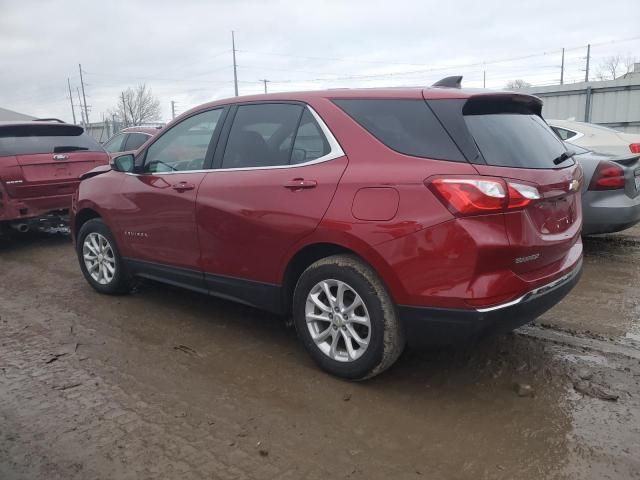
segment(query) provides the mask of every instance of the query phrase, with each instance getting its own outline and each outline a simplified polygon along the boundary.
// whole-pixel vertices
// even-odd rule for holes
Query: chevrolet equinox
[[[181,115],[134,155],[116,156],[108,167],[99,167],[84,176],[73,201],[73,234],[82,273],[96,291],[107,294],[127,293],[134,278],[142,277],[228,299],[292,317],[302,344],[323,370],[348,379],[370,378],[391,366],[407,343],[449,343],[491,332],[511,330],[536,318],[563,298],[579,280],[582,260],[580,191],[583,173],[563,144],[541,117],[541,100],[526,94],[459,89],[454,87],[341,90],[247,96],[207,103]]]

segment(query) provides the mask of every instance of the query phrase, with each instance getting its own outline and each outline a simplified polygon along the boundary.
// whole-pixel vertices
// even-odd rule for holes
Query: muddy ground
[[[348,383],[319,372],[281,320],[249,308],[148,282],[131,295],[117,298],[96,295],[81,276],[69,239],[65,235],[35,234],[0,241],[0,479],[282,479],[377,478],[518,479],[562,478],[573,479],[640,479],[640,227],[624,233],[585,240],[585,270],[580,284],[566,300],[546,314],[537,324],[509,335],[454,349],[406,352],[390,371],[366,383]]]

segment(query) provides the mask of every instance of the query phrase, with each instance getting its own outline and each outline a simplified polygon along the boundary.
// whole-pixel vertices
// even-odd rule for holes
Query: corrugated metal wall
[[[545,87],[533,87],[525,90],[542,98],[544,102],[543,115],[547,118],[565,120],[587,121],[612,127],[627,132],[640,133],[640,74],[635,73],[615,80],[607,81],[568,84]]]

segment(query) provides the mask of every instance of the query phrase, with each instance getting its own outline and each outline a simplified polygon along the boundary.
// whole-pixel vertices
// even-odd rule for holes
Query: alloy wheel
[[[113,249],[108,240],[102,235],[93,231],[86,236],[83,245],[83,257],[86,268],[93,280],[102,285],[108,285],[113,279],[116,272],[116,261]]]
[[[333,279],[327,279],[316,284],[310,291],[307,297],[305,309],[306,324],[310,334],[317,347],[327,356],[334,360],[342,362],[352,362],[360,358],[368,348],[371,337],[371,320],[365,304],[361,297],[354,288],[342,281]]]

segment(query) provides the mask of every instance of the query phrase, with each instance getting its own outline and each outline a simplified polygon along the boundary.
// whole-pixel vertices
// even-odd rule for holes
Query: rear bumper
[[[632,226],[640,222],[640,194],[634,198],[629,198],[623,190],[615,190],[611,191],[588,191],[584,193],[582,198],[583,204],[583,234],[611,233],[623,230]]]
[[[0,210],[0,221],[21,221],[34,218],[41,217],[53,212],[68,211],[71,206],[71,199],[72,195],[68,194],[64,195],[59,195],[33,198],[23,199],[15,199],[10,197],[6,197],[1,201]]]
[[[409,343],[414,346],[451,344],[493,333],[502,333],[507,332],[532,321],[562,300],[579,281],[582,270],[582,259],[580,259],[571,271],[554,281],[533,289],[522,296],[507,303],[484,309],[453,309],[407,306],[398,307]]]

